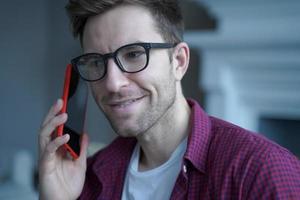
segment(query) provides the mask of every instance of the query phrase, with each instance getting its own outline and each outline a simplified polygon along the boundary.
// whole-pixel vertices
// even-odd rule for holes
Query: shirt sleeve
[[[252,185],[249,191],[247,199],[251,200],[262,199],[277,199],[284,200],[282,199],[295,200],[300,200],[300,163],[299,159],[284,149],[273,148],[269,153],[267,157],[262,163],[262,164],[258,169]]]

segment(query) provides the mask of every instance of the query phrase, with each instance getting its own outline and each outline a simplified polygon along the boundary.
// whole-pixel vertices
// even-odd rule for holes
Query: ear
[[[175,46],[177,47],[174,47],[173,58],[173,70],[175,78],[177,81],[181,81],[181,80],[185,74],[188,68],[190,56],[190,52],[187,43],[183,42],[180,43]]]

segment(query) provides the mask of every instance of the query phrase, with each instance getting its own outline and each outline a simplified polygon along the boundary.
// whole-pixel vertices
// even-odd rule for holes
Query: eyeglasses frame
[[[87,53],[74,58],[71,61],[72,65],[78,73],[83,80],[90,82],[92,82],[100,80],[104,78],[107,72],[107,63],[110,58],[113,58],[114,61],[121,71],[127,73],[136,73],[141,71],[148,67],[149,59],[149,55],[150,49],[167,49],[175,47],[178,43],[153,43],[137,42],[139,43],[135,43],[127,44],[125,45],[120,47],[113,52],[104,54],[94,53]],[[117,57],[118,52],[122,49],[131,46],[136,46],[134,45],[142,46],[145,50],[147,59],[144,67],[137,71],[131,72],[126,71]],[[76,63],[83,57],[88,56],[90,55],[96,55],[102,57],[104,62],[104,66],[105,66],[103,75],[99,78],[94,80],[87,79],[81,75],[80,71]]]

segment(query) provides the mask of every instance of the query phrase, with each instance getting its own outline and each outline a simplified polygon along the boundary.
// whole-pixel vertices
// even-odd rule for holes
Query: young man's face
[[[136,136],[147,131],[152,127],[155,126],[170,113],[168,112],[174,103],[176,96],[176,82],[174,76],[172,63],[167,49],[151,49],[149,56],[149,63],[146,69],[137,73],[126,73],[121,71],[116,64],[113,59],[109,59],[107,66],[107,72],[104,78],[98,81],[91,83],[91,88],[95,99],[98,105],[109,120],[114,130],[121,136]],[[97,53],[104,54],[113,52],[120,47],[127,44],[139,42],[165,42],[162,37],[158,32],[151,15],[146,9],[135,6],[121,6],[109,11],[102,15],[89,18],[85,27],[83,39],[83,47],[84,53]]]

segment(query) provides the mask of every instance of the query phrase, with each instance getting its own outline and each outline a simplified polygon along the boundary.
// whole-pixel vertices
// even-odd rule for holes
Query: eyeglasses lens
[[[139,71],[144,68],[147,62],[147,56],[145,48],[139,45],[132,45],[120,49],[117,53],[117,58],[120,63],[121,64],[123,69],[127,72],[135,72]]]
[[[103,59],[102,56],[96,55],[96,54],[94,55],[88,55],[83,57],[78,60],[77,65],[78,69],[83,77],[88,80],[96,80],[104,76],[105,72],[105,64]]]

